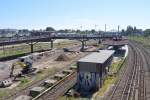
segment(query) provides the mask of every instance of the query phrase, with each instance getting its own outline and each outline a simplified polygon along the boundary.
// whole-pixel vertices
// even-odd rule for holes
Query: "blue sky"
[[[112,29],[116,29],[119,24],[121,28],[125,28],[128,24],[129,25],[137,26],[137,28],[144,28],[142,29],[150,28],[150,0],[0,0],[0,28],[13,28],[22,29],[26,28],[31,29],[43,29],[47,26],[52,26],[57,29],[69,28],[74,29],[81,29],[81,25],[83,30],[84,29],[90,29],[95,28],[95,25],[97,25],[96,29],[99,29],[104,30],[104,25],[107,24],[107,26],[108,30]]]

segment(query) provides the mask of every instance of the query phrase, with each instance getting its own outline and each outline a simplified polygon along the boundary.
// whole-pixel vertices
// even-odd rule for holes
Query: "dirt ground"
[[[17,60],[10,60],[12,61],[0,62],[0,81],[5,79],[9,77],[10,73],[10,71],[12,63],[16,61]]]
[[[77,60],[85,55],[85,53],[81,52],[71,52],[67,53],[62,52],[58,53],[54,53],[56,54],[50,57],[44,57],[43,60],[42,58],[40,62],[35,62],[33,65],[34,67],[40,70],[54,68],[58,67],[56,68],[61,68],[61,67],[70,63]],[[61,60],[63,61],[57,61],[56,59],[62,54],[66,55],[69,59],[66,61]],[[89,48],[92,49],[94,48]]]
[[[77,47],[72,49],[73,50],[78,52],[76,52],[64,53],[62,49],[58,49],[51,51],[47,51],[49,52],[44,53],[44,56],[41,56],[39,60],[38,58],[37,60],[33,62],[33,68],[37,68],[37,72],[39,70],[55,68],[56,66],[58,68],[62,66],[62,65],[66,65],[66,64],[76,60],[83,56],[85,54],[81,52],[79,52],[80,50],[80,46],[75,45],[74,47]],[[3,62],[0,62],[0,81],[1,81],[9,77],[10,73],[10,71],[12,64],[13,63],[17,60],[16,59],[14,60],[7,61]],[[55,61],[55,59],[58,59],[56,58],[62,54],[64,54],[68,56],[69,58],[69,60],[67,61]],[[18,73],[17,71],[16,73]]]
[[[30,85],[35,83],[39,80],[44,79],[45,76],[52,75],[57,72],[59,72],[59,71],[75,64],[76,61],[85,56],[91,53],[92,52],[80,52],[81,46],[80,44],[75,44],[67,48],[72,52],[64,52],[63,49],[57,48],[50,51],[42,52],[44,53],[43,56],[39,57],[41,58],[36,60],[33,62],[33,68],[37,68],[37,71],[42,71],[38,73],[33,75],[33,77],[30,77],[29,75],[29,82],[20,84],[21,83],[14,83],[9,87],[5,89],[0,89],[0,99],[3,98],[4,98],[8,95],[13,95],[14,92],[11,92],[13,88],[15,92],[20,91],[26,87],[29,87]],[[16,59],[10,61],[0,62],[0,80],[3,80],[10,76],[9,75],[12,63],[16,61]],[[56,59],[62,54],[68,57],[69,59],[66,61],[57,61]],[[87,51],[93,51],[99,47],[88,45],[88,47]],[[16,71],[18,71],[17,69]],[[73,52],[74,51],[76,52]]]
[[[5,72],[8,72],[9,68],[8,70],[9,67],[3,67],[3,64],[0,68],[0,80],[2,80],[6,78],[8,78],[9,74]]]

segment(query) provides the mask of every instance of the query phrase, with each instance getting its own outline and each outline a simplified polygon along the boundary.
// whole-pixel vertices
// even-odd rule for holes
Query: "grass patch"
[[[124,63],[125,59],[121,58],[121,60],[119,62],[113,63],[111,68],[110,71],[111,73],[112,71],[112,75],[111,76],[107,76],[105,80],[104,79],[104,83],[102,87],[101,89],[100,87],[100,89],[95,97],[95,100],[99,100],[99,97],[104,95],[104,94],[106,91],[110,86],[111,85],[115,83],[117,81],[118,77],[116,74],[119,74],[120,70],[121,70]]]
[[[68,47],[75,44],[79,44],[81,42],[75,41],[70,40],[72,41],[67,42],[69,41],[65,41],[58,43],[57,43],[53,45],[57,48],[61,48],[59,49],[66,47]]]
[[[146,46],[150,46],[150,35],[149,37],[139,36],[129,36],[128,38],[131,40],[144,44]]]
[[[16,55],[28,53],[32,52],[31,51],[31,49],[29,45],[25,44],[18,44],[16,45],[6,46],[3,48],[2,46],[0,49],[0,58],[11,56]],[[68,47],[75,44],[80,43],[76,41],[64,41],[60,43],[54,43],[54,47],[57,48],[61,48]],[[38,43],[34,45],[34,52],[42,50],[46,50],[50,49],[50,43]]]
[[[59,98],[59,100],[79,100],[79,98],[70,97],[66,96],[62,96],[64,97]],[[80,98],[80,100],[81,100],[81,99]],[[83,100],[83,99],[82,98],[82,100]]]
[[[31,52],[31,49],[29,45],[24,43],[23,44],[19,44],[7,46],[4,46],[4,49],[2,46],[0,49],[0,58],[11,56],[22,54],[29,53]],[[68,41],[63,41],[59,43],[54,43],[54,48],[58,48],[61,49],[65,47],[67,48],[68,47],[72,46],[76,44],[82,44],[78,41],[72,40]],[[34,52],[42,50],[46,50],[50,49],[50,45],[52,44],[45,42],[47,43],[38,43],[34,45]],[[87,45],[90,44],[92,44],[90,43],[94,41],[89,41],[88,40]]]
[[[121,68],[122,67],[121,64],[123,63],[124,59],[122,57],[119,62],[112,63],[111,70],[110,68],[111,73],[115,74],[118,73],[118,72]]]
[[[0,100],[2,100],[3,97],[9,94],[10,94],[10,90],[6,89],[1,89],[0,92]]]
[[[24,84],[29,82],[30,81],[28,77],[24,77],[22,78],[21,79],[21,84]]]
[[[100,91],[98,93],[99,96],[103,96],[105,91],[107,90],[109,86],[115,82],[117,77],[113,76],[108,76],[105,80],[103,85],[101,89],[100,87]]]

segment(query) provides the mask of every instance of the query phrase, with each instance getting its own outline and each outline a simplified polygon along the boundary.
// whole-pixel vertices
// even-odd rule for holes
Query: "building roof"
[[[115,51],[113,50],[99,50],[99,52],[95,52],[85,57],[80,59],[80,60],[77,61],[79,62],[84,62],[97,63],[103,64],[109,57],[113,55]]]

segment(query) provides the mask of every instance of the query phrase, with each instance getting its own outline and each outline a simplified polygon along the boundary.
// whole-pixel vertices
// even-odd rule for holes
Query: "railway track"
[[[77,79],[76,78],[77,73],[75,70],[74,72],[67,76],[63,79],[58,82],[58,83],[51,87],[46,90],[36,97],[31,100],[56,100],[66,92],[69,91],[67,90],[71,88],[70,87],[74,86],[76,82]]]
[[[77,79],[75,78],[77,78],[76,75],[77,75],[76,68],[73,68],[72,70],[71,66],[69,69],[65,69],[65,70],[69,70],[73,72],[66,73],[65,72],[63,77],[58,79],[54,77],[57,73],[52,77],[51,77],[44,79],[38,83],[34,84],[31,86],[27,88],[26,88],[18,93],[11,97],[5,98],[5,100],[19,100],[15,98],[17,98],[24,95],[25,96],[27,96],[31,98],[28,100],[55,100],[61,96],[66,92],[69,90],[67,89],[69,89],[75,85]],[[42,92],[37,95],[33,97],[32,96],[31,94],[30,96],[30,92],[33,87],[44,87],[44,91],[40,91]],[[48,80],[51,79],[53,80],[54,79],[57,81],[54,83],[50,85],[52,86],[47,86],[43,83],[47,80]],[[61,73],[59,71],[59,75],[60,74],[62,74],[64,70],[62,70]]]
[[[149,59],[145,57],[141,49],[138,48],[140,47],[135,47],[135,44],[134,44],[130,42],[129,45],[129,56],[127,65],[126,65],[122,74],[118,81],[114,87],[109,98],[109,100],[145,100],[146,96],[146,92],[145,91],[146,87],[145,82],[144,70],[144,66],[148,65],[148,63],[144,63],[145,59]]]
[[[149,100],[150,96],[150,85],[149,87],[150,81],[150,54],[148,49],[147,49],[141,44],[134,41],[131,42],[134,43],[135,46],[138,47],[139,50],[141,54],[141,58],[143,59],[143,69],[141,70],[141,74],[140,78],[141,76],[141,80],[140,83],[141,81],[141,86],[138,87],[140,87],[139,94],[138,93],[139,100]],[[143,78],[144,76],[144,80],[142,80]]]

